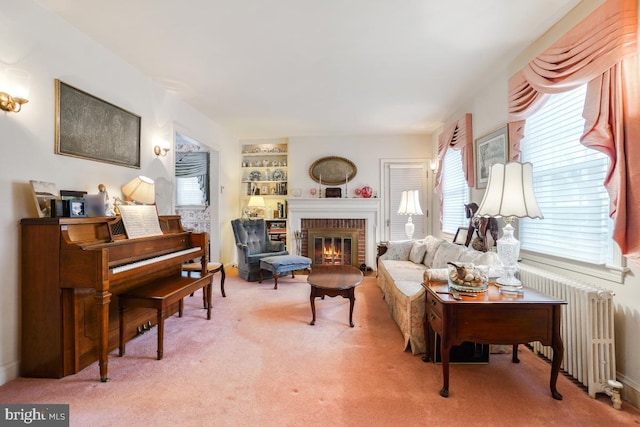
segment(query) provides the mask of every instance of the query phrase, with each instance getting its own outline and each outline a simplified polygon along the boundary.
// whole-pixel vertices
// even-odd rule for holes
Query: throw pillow
[[[397,260],[406,261],[409,259],[409,255],[414,243],[414,240],[409,240],[405,241],[397,241],[389,242],[387,252],[383,255],[384,259]]]
[[[448,262],[453,261],[457,261],[458,259],[466,249],[466,247],[448,242],[447,241],[443,241],[438,248],[434,257],[432,267],[430,268],[446,268]]]
[[[424,257],[423,263],[427,268],[431,268],[433,261],[435,255],[439,246],[445,240],[432,236],[427,236],[424,240],[427,249],[426,253]]]
[[[426,244],[419,242],[415,242],[412,247],[409,256],[409,260],[415,264],[419,264],[423,261],[427,248]]]

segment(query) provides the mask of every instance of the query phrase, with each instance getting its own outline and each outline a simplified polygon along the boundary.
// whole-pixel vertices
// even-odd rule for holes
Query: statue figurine
[[[105,185],[103,184],[99,184],[98,187],[99,194],[103,196],[104,204],[104,211],[106,216],[113,216],[114,214],[113,210],[110,207],[109,200],[109,196]]]

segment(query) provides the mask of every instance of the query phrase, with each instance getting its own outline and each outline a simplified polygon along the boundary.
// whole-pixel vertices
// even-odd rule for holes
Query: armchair
[[[251,282],[259,280],[260,260],[266,256],[288,255],[284,242],[271,241],[268,236],[266,224],[263,219],[235,219],[231,221],[238,253],[238,268],[239,276],[246,280]],[[272,273],[267,271],[263,271],[263,278],[272,278]]]

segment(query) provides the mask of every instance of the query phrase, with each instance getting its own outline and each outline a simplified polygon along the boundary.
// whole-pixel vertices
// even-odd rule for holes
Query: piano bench
[[[213,275],[208,274],[203,277],[194,278],[179,276],[164,277],[141,287],[133,289],[118,296],[119,300],[119,357],[125,356],[125,313],[127,308],[149,308],[157,310],[157,324],[158,328],[157,347],[157,359],[161,360],[163,356],[163,346],[164,320],[168,313],[168,309],[175,303],[179,303],[179,318],[183,313],[183,298],[202,288],[206,299],[207,320],[211,320],[211,291]]]
[[[221,274],[221,281],[220,285],[221,293],[222,297],[226,297],[224,286],[226,275],[223,263],[213,262],[209,262],[207,265],[207,272],[213,274],[220,272]],[[193,272],[201,273],[201,264],[198,262],[190,262],[182,265],[182,270],[190,277]]]

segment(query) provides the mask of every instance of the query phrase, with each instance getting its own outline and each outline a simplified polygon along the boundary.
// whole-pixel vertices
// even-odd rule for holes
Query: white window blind
[[[446,153],[443,161],[442,182],[442,196],[443,200],[442,209],[442,231],[446,233],[455,234],[460,226],[464,226],[468,224],[468,219],[466,218],[464,206],[468,202],[469,196],[469,189],[463,173],[461,151],[449,148]]]
[[[186,177],[184,178],[176,177],[176,206],[201,206],[206,204],[206,197],[200,186],[199,181],[197,177]]]
[[[522,249],[588,263],[603,264],[610,261],[612,252],[610,242],[611,222],[608,215],[608,194],[603,185],[609,162],[607,155],[583,146],[579,141],[584,129],[584,120],[582,116],[586,91],[586,85],[575,90],[553,95],[541,110],[527,120],[521,146],[523,162],[531,162],[533,166],[534,185],[537,201],[544,216],[544,220],[522,219],[519,225],[519,237]]]
[[[401,164],[397,165],[390,165],[389,173],[390,189],[389,197],[390,203],[390,240],[406,240],[405,225],[408,219],[408,215],[398,215],[397,212],[401,199],[401,192],[407,190],[419,190],[421,207],[426,216],[426,201],[425,197],[426,179],[426,170],[424,164]],[[423,216],[411,216],[415,227],[413,238],[417,239],[421,239],[425,237],[426,233]]]

